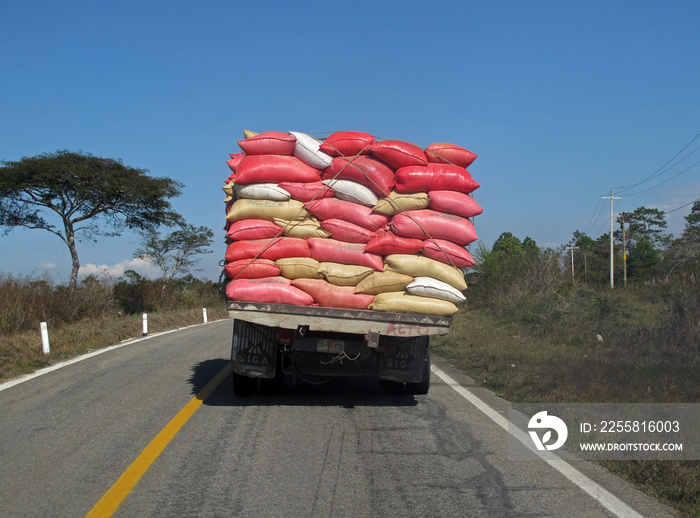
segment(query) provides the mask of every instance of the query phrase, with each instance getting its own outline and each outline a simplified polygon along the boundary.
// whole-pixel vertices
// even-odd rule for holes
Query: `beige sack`
[[[274,223],[283,228],[284,235],[290,237],[307,238],[311,237],[330,238],[330,233],[321,228],[317,219],[311,217],[300,221],[289,221],[277,218],[273,218]]]
[[[348,265],[331,262],[321,262],[319,268],[319,273],[324,279],[332,284],[340,286],[355,286],[375,271],[373,268],[356,265]]]
[[[404,211],[423,209],[429,206],[430,200],[427,193],[398,194],[393,190],[388,197],[378,201],[374,207],[373,212],[389,216],[395,215]]]
[[[319,269],[320,263],[314,259],[303,257],[297,257],[295,258],[285,258],[279,259],[274,263],[281,270],[281,276],[289,279],[308,278],[320,278]]]
[[[431,277],[447,283],[460,291],[465,291],[467,288],[463,273],[458,269],[454,267],[427,257],[404,254],[394,254],[386,256],[385,261],[394,271],[415,277]]]
[[[302,220],[310,216],[309,215],[302,202],[296,200],[280,201],[245,199],[239,199],[231,207],[226,217],[227,221],[235,222],[244,219],[260,219],[272,221],[276,218],[287,220]]]
[[[374,295],[381,293],[403,291],[415,279],[411,276],[395,272],[386,266],[383,272],[376,271],[357,284],[355,291],[359,293]]]
[[[244,138],[247,139],[251,138],[257,135],[258,135],[258,133],[250,131],[251,130],[244,129]]]
[[[449,317],[457,313],[459,309],[454,303],[443,300],[406,294],[405,292],[387,292],[376,295],[374,300],[370,307],[371,310],[398,313],[407,313]]]

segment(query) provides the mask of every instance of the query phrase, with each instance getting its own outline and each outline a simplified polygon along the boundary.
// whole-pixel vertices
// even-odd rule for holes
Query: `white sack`
[[[238,184],[234,184],[234,189],[238,198],[242,198],[277,201],[288,201],[291,197],[289,193],[276,184],[270,183],[255,183],[242,185]]]
[[[466,301],[466,297],[458,290],[445,282],[429,277],[416,277],[414,281],[409,284],[406,288],[406,292],[410,294],[415,295],[446,300],[455,303]]]
[[[368,188],[356,182],[345,180],[324,180],[323,184],[331,188],[335,191],[335,197],[347,201],[356,203],[370,207],[374,207],[378,201],[378,197]]]
[[[322,170],[330,166],[333,158],[319,149],[319,147],[322,142],[307,134],[299,132],[290,131],[289,133],[296,138],[296,143],[293,155],[312,167]]]

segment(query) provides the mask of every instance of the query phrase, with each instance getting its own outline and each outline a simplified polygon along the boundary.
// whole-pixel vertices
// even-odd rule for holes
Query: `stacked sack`
[[[437,143],[423,149],[412,143],[394,140],[377,141],[370,133],[350,131],[332,133],[323,142],[303,133],[270,131],[258,134],[245,131],[245,139],[238,142],[243,152],[232,154],[228,164],[233,173],[226,181],[226,227],[229,244],[226,251],[227,295],[230,300],[425,314],[451,317],[458,309],[456,304],[465,300],[462,291],[467,289],[462,270],[475,264],[465,246],[478,239],[470,218],[483,211],[469,194],[479,187],[466,169],[477,156],[459,145]]]

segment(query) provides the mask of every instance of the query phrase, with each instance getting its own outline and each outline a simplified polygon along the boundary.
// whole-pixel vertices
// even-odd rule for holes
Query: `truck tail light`
[[[292,331],[290,330],[280,330],[277,335],[277,340],[279,344],[284,345],[290,345],[292,342]]]

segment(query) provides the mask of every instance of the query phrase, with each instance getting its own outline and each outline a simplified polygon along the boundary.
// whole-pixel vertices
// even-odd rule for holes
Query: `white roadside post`
[[[206,323],[208,322],[207,313],[207,309],[205,308],[203,308],[203,322]]]
[[[47,356],[50,352],[50,346],[48,332],[47,323],[41,321],[40,326],[42,345],[43,354]]]
[[[147,336],[148,334],[148,328],[147,315],[148,314],[144,313],[142,319],[143,317],[143,336]]]

